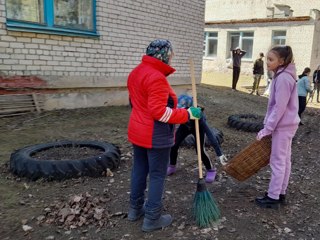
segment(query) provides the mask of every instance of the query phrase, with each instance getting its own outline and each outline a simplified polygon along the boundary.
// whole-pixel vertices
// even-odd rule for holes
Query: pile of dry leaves
[[[111,198],[105,197],[92,197],[87,191],[86,193],[72,196],[67,202],[57,201],[52,204],[44,209],[45,214],[37,217],[38,224],[56,224],[66,229],[75,229],[82,226],[90,225],[94,225],[99,228],[111,224],[110,219],[111,217],[125,215],[121,212],[112,214],[108,211],[107,206]]]

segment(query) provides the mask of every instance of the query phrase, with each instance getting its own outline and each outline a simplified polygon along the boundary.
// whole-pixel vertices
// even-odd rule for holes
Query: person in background
[[[313,78],[314,88],[317,93],[317,103],[320,103],[319,97],[320,85],[320,65],[319,65],[316,70],[315,70],[313,74]]]
[[[270,95],[270,88],[272,79],[274,75],[273,71],[269,71],[268,69],[267,74],[267,85],[265,89],[265,92],[262,94],[267,97]]]
[[[232,86],[232,91],[237,91],[236,87],[238,82],[241,70],[241,61],[242,57],[246,54],[246,51],[240,49],[240,47],[236,47],[235,49],[231,50],[232,52],[233,71]]]
[[[201,150],[201,158],[205,166],[206,170],[206,176],[205,181],[208,183],[212,183],[215,179],[217,173],[215,168],[213,167],[209,157],[205,149],[205,134],[213,146],[221,164],[224,165],[226,164],[227,160],[226,156],[223,154],[219,144],[216,136],[214,136],[207,123],[204,113],[202,113],[202,117],[199,121],[199,130]],[[175,145],[171,148],[170,159],[170,165],[168,166],[167,173],[170,176],[176,172],[176,168],[178,153],[181,144],[186,137],[191,134],[195,137],[193,138],[196,139],[195,130],[195,125],[194,121],[189,121],[184,124],[180,124],[176,132],[175,139]],[[184,94],[181,94],[178,99],[178,108],[182,108],[186,109],[190,108],[193,104],[192,97]],[[195,147],[196,151],[198,149]]]
[[[262,52],[259,54],[259,58],[254,62],[253,71],[254,77],[254,81],[251,93],[249,94],[254,94],[252,93],[256,92],[256,95],[260,96],[259,91],[259,87],[261,78],[264,74],[264,63],[263,59],[264,55]]]
[[[142,62],[129,74],[127,82],[131,112],[128,127],[128,139],[133,145],[133,163],[131,175],[131,180],[130,205],[128,215],[128,220],[135,221],[144,215],[142,230],[148,232],[163,228],[169,226],[172,222],[172,218],[170,214],[162,215],[163,204],[162,203],[162,195],[164,191],[164,184],[171,148],[174,144],[174,124],[178,123],[181,124],[185,123],[191,119],[201,119],[201,109],[192,107],[188,109],[177,109],[177,97],[166,77],[176,70],[170,66],[171,60],[174,54],[172,46],[169,40],[158,39],[150,43],[146,50],[146,54],[142,58]],[[145,200],[145,192],[147,185],[147,179],[149,175],[147,202]]]
[[[271,90],[268,102],[267,112],[264,121],[264,128],[257,133],[257,140],[261,140],[264,136],[272,135],[272,143],[270,159],[271,175],[268,191],[265,196],[256,198],[255,201],[258,206],[266,208],[273,208],[278,209],[280,205],[285,202],[285,198],[291,172],[291,150],[292,140],[297,130],[300,119],[298,115],[298,97],[296,79],[296,70],[293,61],[293,54],[290,46],[275,46],[268,52],[267,59],[267,68],[275,73],[271,85]]]
[[[299,106],[298,114],[301,120],[301,116],[304,111],[306,107],[307,102],[306,101],[308,91],[310,93],[312,93],[312,88],[311,90],[309,79],[308,77],[311,71],[312,70],[308,67],[306,67],[301,75],[298,76],[297,87],[298,90]],[[304,124],[300,121],[299,125],[303,125]]]

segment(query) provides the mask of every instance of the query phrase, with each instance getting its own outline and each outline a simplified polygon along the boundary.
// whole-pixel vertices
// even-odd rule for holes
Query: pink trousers
[[[270,184],[269,182],[268,196],[273,199],[279,199],[279,194],[286,194],[287,186],[288,188],[289,179],[291,172],[291,150],[292,140],[295,134],[296,129],[292,130],[277,130],[273,132],[272,137],[272,147],[270,159],[270,166],[272,170]]]

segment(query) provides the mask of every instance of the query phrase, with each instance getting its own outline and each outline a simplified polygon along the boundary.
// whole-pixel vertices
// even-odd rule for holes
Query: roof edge
[[[229,24],[233,24],[252,23],[258,23],[277,22],[289,22],[306,21],[310,21],[312,17],[308,16],[298,16],[296,17],[277,18],[261,18],[237,20],[216,21],[209,21],[205,22],[205,25],[214,25]]]

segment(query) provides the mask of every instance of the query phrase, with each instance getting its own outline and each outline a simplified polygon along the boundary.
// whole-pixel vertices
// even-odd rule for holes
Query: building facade
[[[305,67],[310,67],[313,71],[320,63],[320,23],[319,19],[320,1],[314,0],[294,1],[296,0],[258,0],[254,1],[250,0],[237,1],[233,0],[207,0],[205,14],[205,43],[203,63],[203,71],[212,71],[229,74],[231,70],[227,68],[227,63],[231,56],[230,51],[238,46],[247,51],[242,61],[241,72],[245,74],[252,74],[253,63],[258,56],[260,52],[266,53],[271,46],[276,45],[290,45],[293,49],[296,66],[299,75]]]
[[[22,0],[0,0],[0,94],[8,94],[26,92],[35,92],[44,96],[44,109],[73,108],[128,104],[126,82],[128,74],[140,61],[148,44],[153,40],[159,38],[169,39],[173,44],[175,56],[171,65],[177,70],[169,79],[170,83],[175,86],[178,92],[186,90],[191,85],[189,58],[193,58],[195,63],[195,70],[198,81],[200,80],[202,65],[202,48],[204,21],[205,1],[198,1],[166,0],[160,1],[138,0]]]

